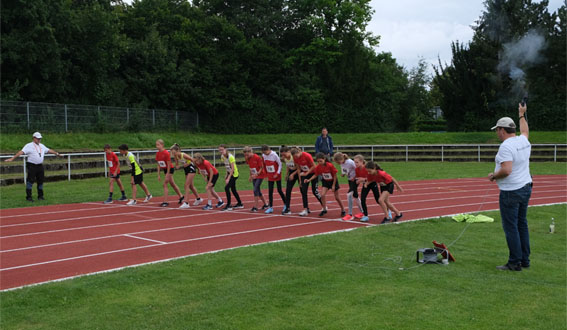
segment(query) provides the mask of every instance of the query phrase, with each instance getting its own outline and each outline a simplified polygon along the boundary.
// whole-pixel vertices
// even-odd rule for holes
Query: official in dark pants
[[[14,156],[5,161],[10,162],[24,154],[27,156],[26,166],[27,170],[26,191],[26,200],[33,202],[32,193],[33,184],[37,182],[38,200],[44,200],[43,184],[45,175],[44,174],[44,170],[43,163],[45,154],[48,153],[54,154],[60,156],[58,152],[51,150],[41,143],[42,135],[38,132],[33,133],[33,141],[25,145],[22,150],[17,152]]]
[[[496,181],[500,189],[499,204],[503,227],[509,251],[508,261],[505,265],[497,266],[497,269],[519,271],[530,266],[530,246],[527,216],[528,205],[532,190],[532,180],[529,168],[529,162],[531,151],[531,145],[528,140],[529,134],[528,124],[525,117],[526,105],[519,104],[519,122],[521,135],[516,136],[516,126],[513,120],[508,117],[501,118],[492,129],[496,131],[502,143],[495,158],[495,171],[489,174],[489,181]]]
[[[333,156],[333,150],[334,148],[332,138],[328,135],[328,131],[326,127],[322,129],[322,134],[318,137],[317,138],[315,144],[315,154],[321,152],[326,155],[330,162],[330,157]]]

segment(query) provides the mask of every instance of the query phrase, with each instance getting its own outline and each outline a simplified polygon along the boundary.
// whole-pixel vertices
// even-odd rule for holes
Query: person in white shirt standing
[[[525,115],[527,108],[525,103],[519,105],[519,122],[521,135],[516,136],[516,125],[510,117],[502,117],[493,128],[502,142],[495,158],[495,170],[487,176],[491,182],[496,181],[500,190],[499,202],[502,224],[509,250],[509,259],[505,265],[497,266],[497,269],[504,270],[519,271],[530,266],[530,247],[527,214],[528,205],[532,190],[532,179],[530,174],[529,163],[531,151],[531,145],[528,140],[529,134],[528,124]]]
[[[33,202],[32,191],[33,184],[37,182],[38,200],[44,200],[43,184],[44,180],[44,170],[43,163],[45,154],[48,153],[54,154],[60,157],[59,153],[46,147],[45,145],[41,144],[42,135],[38,132],[33,133],[33,141],[25,145],[22,150],[17,152],[14,156],[5,161],[10,162],[24,154],[27,156],[26,166],[27,168],[26,193],[26,200],[32,202]]]

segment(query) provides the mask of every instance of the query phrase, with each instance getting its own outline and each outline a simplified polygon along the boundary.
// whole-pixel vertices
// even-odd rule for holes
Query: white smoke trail
[[[517,95],[522,95],[527,93],[524,69],[525,70],[536,64],[541,63],[544,59],[540,53],[546,46],[545,37],[539,32],[535,30],[530,30],[527,34],[518,40],[503,44],[503,49],[500,54],[500,62],[498,65],[498,70],[503,73],[508,75],[513,82],[512,87],[512,92]]]

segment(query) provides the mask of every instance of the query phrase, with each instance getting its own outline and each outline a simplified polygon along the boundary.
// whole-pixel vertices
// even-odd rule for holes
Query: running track
[[[371,221],[367,224],[354,221],[346,222],[339,220],[339,208],[331,194],[326,195],[330,202],[328,214],[320,219],[317,215],[320,207],[309,191],[310,206],[313,211],[309,217],[296,216],[302,208],[299,191],[295,188],[292,200],[292,215],[281,216],[281,201],[278,194],[274,191],[275,214],[249,213],[253,198],[251,191],[244,191],[240,193],[246,209],[224,212],[216,210],[204,211],[199,207],[182,210],[177,209],[178,204],[172,201],[169,208],[159,208],[162,197],[154,197],[150,203],[127,206],[117,203],[106,205],[99,203],[72,204],[0,210],[0,290],[8,289],[89,274],[255,244],[291,239],[304,236],[350,230],[365,226],[375,226],[384,216],[370,195],[367,199]],[[474,212],[498,209],[498,187],[483,178],[428,181],[414,181],[402,182],[403,193],[395,192],[391,200],[404,214],[402,221],[422,219],[468,212]],[[534,190],[529,204],[536,205],[567,203],[567,175],[562,175],[534,176]],[[341,196],[346,195],[345,184],[341,188]]]

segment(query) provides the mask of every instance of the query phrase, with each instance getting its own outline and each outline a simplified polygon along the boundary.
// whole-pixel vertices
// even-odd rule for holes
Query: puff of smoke
[[[544,59],[541,51],[547,46],[545,38],[539,31],[532,29],[527,32],[523,37],[517,40],[504,44],[500,56],[500,61],[498,65],[498,70],[504,74],[507,74],[513,82],[512,87],[512,91],[517,95],[522,95],[527,93],[525,75],[525,70],[536,64],[541,63]]]

